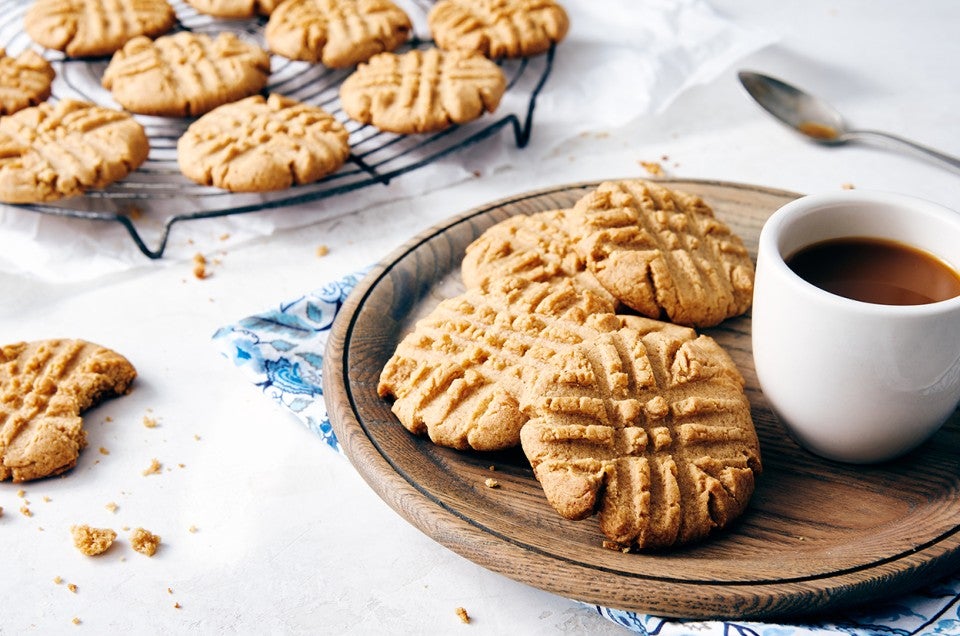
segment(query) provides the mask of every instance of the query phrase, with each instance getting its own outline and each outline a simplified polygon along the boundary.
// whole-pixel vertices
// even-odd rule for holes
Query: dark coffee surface
[[[925,251],[898,242],[880,239],[853,237],[819,242],[806,247],[787,259],[788,266],[803,279],[829,292],[863,302],[891,305],[916,305],[937,302],[960,295],[960,274],[937,257]]]

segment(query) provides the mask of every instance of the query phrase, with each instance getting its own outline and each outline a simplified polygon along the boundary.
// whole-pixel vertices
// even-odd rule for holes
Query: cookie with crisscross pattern
[[[592,273],[587,270],[585,261],[575,250],[566,228],[566,210],[550,210],[529,215],[521,214],[512,216],[488,228],[466,248],[461,266],[461,276],[466,287],[477,287],[496,279],[515,276],[534,281],[549,282],[571,279],[576,286],[586,289],[609,301],[608,311],[614,311],[619,304],[611,294],[601,286]]]
[[[47,61],[33,50],[27,49],[17,57],[7,56],[4,49],[0,47],[0,115],[7,115],[42,102],[50,96],[52,82],[55,76],[55,71]]]
[[[532,56],[547,51],[551,45],[562,40],[569,29],[569,19],[564,8],[553,0],[439,0],[428,13],[428,25],[438,46],[447,50],[464,50],[475,51],[492,58]]]
[[[666,316],[671,322],[698,327],[712,326],[746,311],[752,303],[754,266],[743,243],[700,197],[640,179],[604,183],[578,201],[567,217],[567,229],[588,268],[611,294],[624,304],[646,316],[656,318]]]
[[[251,192],[277,190],[313,182],[339,169],[349,155],[348,134],[340,122],[322,108],[272,93],[268,98],[256,95],[218,107],[194,122],[180,138],[177,145],[178,164],[183,174],[196,182],[229,190]]]
[[[149,152],[149,142],[142,126],[127,113],[75,100],[62,100],[54,104],[45,102],[0,119],[0,201],[11,203],[25,203],[49,201],[79,195],[90,189],[105,187],[125,177],[145,161]]]
[[[682,327],[640,317],[593,316],[589,324],[613,323],[596,338],[578,345],[555,347],[521,398],[526,410],[537,415],[521,429],[521,444],[551,505],[565,518],[582,519],[597,512],[602,533],[622,547],[661,548],[699,540],[741,515],[754,491],[755,477],[761,470],[760,453],[742,377],[725,351],[713,340]]]
[[[105,398],[126,393],[137,374],[133,365],[120,354],[99,345],[80,340],[46,340],[28,343],[24,342],[0,347],[0,481],[8,479],[20,482],[62,473],[75,465],[80,452],[87,444],[80,414]]]
[[[381,373],[378,390],[381,397],[394,397],[392,409],[402,424],[414,434],[426,434],[437,444],[459,449],[496,450],[516,446],[519,442],[519,430],[530,416],[521,409],[520,398],[525,382],[531,381],[539,365],[544,342],[578,341],[592,336],[593,332],[582,327],[590,314],[605,312],[605,301],[574,287],[569,279],[552,285],[513,278],[495,280],[442,302],[403,339]]]
[[[291,59],[321,63],[330,68],[348,67],[371,58],[374,54],[393,50],[408,40],[412,31],[412,24],[404,11],[388,0],[285,0],[271,14],[265,29],[265,37],[271,51]]]
[[[48,48],[63,51],[69,56],[78,57],[111,55],[129,40],[139,35],[154,37],[169,31],[175,23],[175,13],[166,0],[37,0],[24,15],[24,30],[37,43]]]
[[[136,113],[160,116],[195,116],[203,114],[219,106],[258,93],[266,84],[270,71],[270,57],[262,48],[239,39],[234,33],[222,32],[215,37],[185,31],[151,40],[145,37],[133,38],[114,54],[102,77],[102,84],[125,109]]]
[[[402,134],[426,133],[444,129],[454,124],[464,124],[496,110],[507,86],[503,71],[495,64],[479,54],[458,51],[444,52],[434,48],[423,50],[415,49],[403,54],[381,53],[362,65],[341,84],[340,97],[343,109],[355,121],[375,126],[381,130]]]

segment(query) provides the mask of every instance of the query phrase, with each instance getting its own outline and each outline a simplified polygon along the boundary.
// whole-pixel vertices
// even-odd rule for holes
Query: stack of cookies
[[[75,58],[112,56],[101,79],[123,111],[69,99],[48,105],[53,68],[33,50],[11,59],[0,50],[0,116],[0,163],[0,201],[14,203],[42,202],[78,195],[92,188],[103,188],[139,168],[150,152],[148,137],[132,114],[197,119],[177,142],[177,159],[182,173],[195,182],[232,191],[270,191],[313,182],[339,169],[349,156],[348,134],[342,123],[324,109],[280,95],[262,96],[271,72],[270,53],[335,69],[357,67],[341,86],[340,101],[348,118],[397,134],[428,133],[471,121],[496,110],[507,87],[503,72],[492,59],[540,54],[564,37],[569,26],[566,12],[553,0],[441,0],[431,10],[427,20],[438,47],[393,53],[412,37],[412,20],[390,0],[187,0],[197,11],[224,19],[267,18],[264,35],[269,51],[228,31],[213,36],[183,30],[172,34],[177,18],[168,0],[36,0],[24,17],[24,30],[37,44]],[[82,112],[83,127],[73,126],[71,113]]]
[[[377,392],[393,401],[392,409],[401,424],[415,434],[427,434],[434,443],[457,449],[498,450],[520,445],[553,508],[569,520],[596,515],[608,545],[623,549],[665,548],[702,539],[739,516],[746,508],[761,468],[760,453],[742,377],[728,354],[712,339],[694,331],[746,312],[752,299],[753,265],[743,244],[700,198],[644,181],[605,182],[570,208],[510,218],[488,229],[467,248],[461,269],[466,292],[442,302],[404,337],[382,371]]]

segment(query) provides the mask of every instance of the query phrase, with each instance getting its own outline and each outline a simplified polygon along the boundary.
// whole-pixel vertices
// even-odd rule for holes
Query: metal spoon
[[[750,71],[740,71],[738,75],[741,83],[754,100],[769,113],[794,130],[819,143],[830,145],[838,145],[853,141],[879,139],[892,142],[924,154],[956,170],[960,170],[960,158],[954,157],[896,135],[881,131],[849,128],[840,114],[824,101],[776,78]]]

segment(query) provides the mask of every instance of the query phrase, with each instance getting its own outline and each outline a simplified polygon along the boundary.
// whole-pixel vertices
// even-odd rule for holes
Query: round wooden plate
[[[833,463],[802,450],[786,435],[760,393],[752,363],[749,315],[705,331],[729,350],[745,377],[765,466],[748,509],[734,526],[697,545],[659,553],[623,553],[602,548],[603,537],[594,519],[576,522],[562,519],[548,504],[521,451],[487,454],[452,451],[406,432],[376,392],[379,374],[401,337],[440,300],[463,291],[458,270],[464,248],[486,228],[511,215],[567,207],[597,184],[581,183],[515,196],[469,211],[413,239],[372,270],[352,293],[337,319],[328,342],[324,367],[325,398],[335,431],[347,455],[375,491],[402,516],[438,542],[482,566],[522,582],[581,601],[621,609],[686,618],[770,618],[822,612],[905,592],[960,568],[960,473],[956,451],[960,446],[960,417],[956,416],[923,447],[903,459],[879,466],[861,467]],[[669,180],[665,185],[698,194],[743,238],[754,257],[760,228],[772,211],[799,195],[755,186],[714,182]],[[501,484],[496,490],[483,484],[490,476]]]

